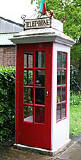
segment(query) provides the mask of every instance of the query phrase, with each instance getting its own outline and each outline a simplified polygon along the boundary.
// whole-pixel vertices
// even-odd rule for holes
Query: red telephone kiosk
[[[70,48],[74,43],[74,41],[63,33],[63,24],[59,21],[51,17],[47,17],[45,18],[29,20],[24,20],[25,31],[18,34],[13,37],[12,40],[17,46],[16,59],[16,145],[20,145],[19,144],[27,146],[39,148],[46,149],[52,152],[56,151],[61,147],[69,142],[69,102],[70,76]]]

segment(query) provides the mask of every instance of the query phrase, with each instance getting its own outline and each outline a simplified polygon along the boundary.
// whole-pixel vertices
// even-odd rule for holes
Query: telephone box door
[[[23,144],[28,146],[39,147],[37,148],[51,149],[51,85],[52,55],[52,44],[50,43],[41,43],[39,44],[27,44],[17,45],[17,52],[16,71],[16,143]]]

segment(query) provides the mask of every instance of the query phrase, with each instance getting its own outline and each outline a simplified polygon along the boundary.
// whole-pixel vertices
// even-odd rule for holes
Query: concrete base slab
[[[46,155],[55,156],[60,154],[66,150],[72,143],[70,139],[70,141],[62,147],[56,151],[48,150],[40,148],[32,147],[19,144],[14,144],[14,147],[20,150],[30,150],[34,152],[37,152],[41,154]]]
[[[18,149],[25,150],[30,150],[34,152],[37,152],[41,154],[48,155],[52,156],[53,154],[53,152],[52,151],[40,148],[32,147],[19,144],[14,144],[14,147]]]

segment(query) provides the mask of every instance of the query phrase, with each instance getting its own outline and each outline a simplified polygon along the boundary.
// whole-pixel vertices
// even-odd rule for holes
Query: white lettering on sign
[[[49,18],[42,18],[40,19],[36,19],[30,20],[32,19],[29,20],[25,19],[24,22],[24,28],[25,30],[29,29],[40,28],[47,28],[51,27],[51,19]]]

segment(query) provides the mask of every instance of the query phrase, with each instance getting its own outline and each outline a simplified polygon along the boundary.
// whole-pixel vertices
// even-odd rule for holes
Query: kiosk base
[[[55,156],[55,157],[63,152],[74,143],[70,140],[64,145],[64,146],[60,148],[56,151],[43,149],[41,148],[32,147],[19,144],[14,144],[14,148],[16,148],[20,150],[26,150],[24,151],[28,150],[39,153],[45,155]]]

